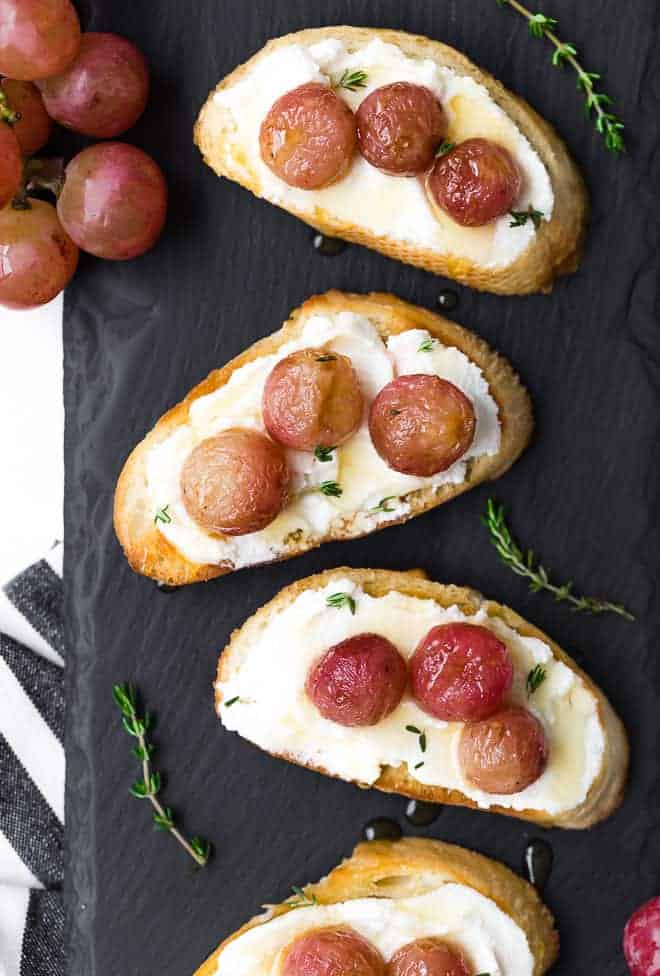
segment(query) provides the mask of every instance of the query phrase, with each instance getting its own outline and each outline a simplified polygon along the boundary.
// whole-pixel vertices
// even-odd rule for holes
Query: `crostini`
[[[207,580],[239,568],[289,558],[331,540],[355,538],[414,517],[507,470],[525,448],[532,430],[531,400],[510,365],[475,335],[438,315],[386,295],[361,296],[332,292],[308,300],[278,332],[260,341],[197,386],[180,404],[169,411],[131,454],[119,478],[115,500],[115,529],[132,568],[171,586]]]
[[[336,26],[301,31],[276,39],[221,81],[202,109],[195,128],[195,140],[210,167],[325,233],[367,246],[392,257],[479,289],[505,295],[549,291],[556,277],[574,271],[579,264],[589,207],[583,180],[557,132],[527,104],[449,45],[398,31]]]
[[[493,811],[550,826],[584,829],[609,816],[622,800],[628,764],[628,746],[624,728],[602,692],[554,641],[510,610],[469,589],[429,581],[424,574],[340,568],[290,584],[237,630],[219,660],[215,693],[216,711],[226,729],[236,732],[273,755],[344,780],[425,801]]]
[[[373,841],[359,844],[348,858],[318,883],[307,885],[301,894],[268,908],[226,939],[197,971],[196,976],[256,976],[277,971],[289,976],[303,976],[312,972],[348,972],[362,976],[400,976],[411,973],[441,973],[456,976],[497,973],[501,976],[543,976],[558,958],[559,940],[553,918],[532,886],[498,862],[455,845],[422,838],[407,838],[397,841]],[[331,955],[336,966],[322,965]],[[317,967],[307,966],[311,956]]]

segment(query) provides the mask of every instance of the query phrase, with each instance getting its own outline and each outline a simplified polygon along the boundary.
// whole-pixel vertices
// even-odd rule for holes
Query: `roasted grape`
[[[363,400],[357,376],[348,357],[322,349],[303,349],[293,353],[278,362],[268,377],[264,389],[262,407],[265,426],[274,439],[289,448],[305,451],[312,451],[319,447],[331,448],[341,444],[350,437],[360,425],[363,409]]]
[[[286,950],[281,969],[281,976],[384,976],[385,967],[381,956],[377,949],[350,927],[341,926],[314,929],[296,938]]]
[[[463,226],[472,227],[482,226],[507,213],[515,203],[522,187],[522,174],[515,160],[506,148],[487,139],[473,138],[462,142],[437,160],[427,179],[427,190],[432,203],[446,213],[455,221]]]
[[[262,123],[260,133],[261,158],[275,174],[291,186],[307,190],[319,189],[336,181],[346,172],[354,155],[357,137],[355,117],[350,109],[329,87],[316,83],[308,83],[283,95],[274,103]]]
[[[442,106],[431,90],[425,87],[407,82],[396,82],[379,88],[370,93],[361,103],[356,114],[359,151],[369,163],[391,175],[410,176],[423,172],[431,166],[437,148],[447,131],[447,120]]]
[[[134,125],[146,107],[149,89],[149,73],[145,59],[137,47],[125,38],[113,34],[92,32],[83,34],[80,49],[75,59],[63,73],[50,77],[39,84],[48,114],[63,126],[92,137],[103,139],[116,137]]]
[[[80,26],[77,14],[70,0],[0,0],[0,73],[13,79],[30,81],[45,78],[63,71],[74,59],[80,45]]]
[[[52,121],[45,109],[41,95],[37,87],[30,82],[21,81],[5,78],[0,82],[0,86],[7,99],[8,104],[13,111],[19,114],[20,118],[14,123],[13,128],[23,156],[28,157],[38,152],[49,140],[52,128]]]
[[[184,505],[190,516],[209,532],[230,535],[241,535],[261,530],[274,520],[287,502],[289,474],[282,448],[264,435],[252,429],[230,428],[201,442],[188,457],[182,469],[181,482]]]
[[[63,226],[80,248],[99,257],[114,260],[126,260],[142,254],[153,246],[162,231],[167,209],[167,186],[161,170],[147,154],[132,146],[117,141],[94,145],[82,151],[67,166],[64,186],[58,201],[58,213]]]
[[[427,937],[418,939],[403,946],[395,952],[387,965],[387,976],[470,976],[470,970],[461,951],[439,938]]]
[[[310,670],[307,677],[306,688],[308,694],[323,717],[345,726],[373,726],[395,710],[403,695],[407,679],[406,663],[394,645],[382,636],[367,633],[351,637],[329,648]]]
[[[51,300],[68,284],[76,269],[78,258],[78,249],[62,228],[54,208],[51,204],[35,199],[28,199],[26,209],[15,209],[10,205],[0,212],[0,305],[11,308],[24,309],[39,306]]]
[[[536,781],[544,771],[547,761],[547,747],[542,725],[529,711],[520,707],[508,707],[481,721],[466,724],[462,732],[459,745],[459,759],[463,774],[469,782],[486,793],[508,795],[520,792]]]
[[[508,648],[487,628],[466,623],[458,622],[433,627],[418,645],[410,663],[412,694],[422,709],[443,721],[473,721],[486,718],[498,709],[506,692],[510,689],[513,678],[513,666]]]
[[[22,180],[23,166],[19,143],[12,127],[0,119],[0,209],[4,208],[14,197],[20,188]]]
[[[407,374],[398,377],[383,388],[371,405],[369,420],[370,433],[376,451],[391,468],[403,473],[424,477],[430,476],[447,469],[467,451],[473,441],[476,424],[474,409],[469,399],[454,384],[435,375],[421,374]]]

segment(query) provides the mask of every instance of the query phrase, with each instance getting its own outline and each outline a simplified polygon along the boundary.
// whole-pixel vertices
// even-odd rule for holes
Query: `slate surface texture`
[[[424,567],[435,579],[471,585],[516,609],[553,635],[603,687],[627,725],[634,751],[625,806],[611,819],[588,833],[541,831],[501,816],[448,808],[422,833],[473,847],[518,869],[529,837],[545,836],[554,848],[555,865],[544,896],[557,918],[563,946],[556,976],[622,974],[621,931],[631,910],[658,890],[659,845],[658,714],[658,527],[657,428],[660,343],[657,312],[660,70],[656,5],[652,0],[548,1],[543,11],[558,18],[562,35],[579,47],[590,70],[600,71],[626,125],[630,153],[619,159],[608,154],[587,120],[571,73],[552,68],[549,48],[529,37],[523,21],[491,0],[287,0],[84,0],[85,28],[123,33],[144,49],[153,69],[153,91],[147,113],[128,138],[154,155],[170,180],[171,202],[166,233],[152,254],[126,264],[85,260],[67,297],[65,329],[66,466],[66,568],[69,656],[68,901],[71,976],[189,976],[216,944],[263,904],[284,898],[292,885],[317,879],[351,851],[368,819],[381,814],[404,822],[405,800],[355,788],[272,759],[222,729],[212,710],[212,685],[218,652],[234,628],[286,583],[323,568],[343,564],[392,568]],[[355,246],[331,259],[315,254],[309,228],[207,170],[192,143],[192,123],[210,88],[272,37],[306,26],[345,23],[395,27],[431,36],[459,48],[532,103],[563,135],[587,176],[594,212],[582,269],[548,296],[501,299],[458,288],[459,303],[451,314],[510,357],[533,394],[538,427],[532,447],[506,477],[410,523],[353,543],[331,545],[300,559],[167,594],[128,570],[112,531],[111,510],[115,479],[129,450],[164,411],[216,366],[277,327],[305,297],[332,287],[361,291],[385,290],[431,308],[447,282]],[[148,809],[127,795],[136,768],[111,699],[111,685],[119,680],[134,680],[157,715],[157,765],[167,772],[166,799],[181,815],[184,829],[212,838],[218,852],[208,869],[195,874],[175,842],[151,830]],[[508,505],[515,533],[538,551],[560,579],[572,578],[581,590],[624,602],[636,612],[637,622],[575,614],[537,594],[499,564],[479,518],[491,493]]]

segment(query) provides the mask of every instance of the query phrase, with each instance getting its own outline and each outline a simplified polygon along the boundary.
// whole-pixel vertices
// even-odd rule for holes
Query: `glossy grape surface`
[[[0,212],[0,305],[11,308],[24,309],[39,306],[51,300],[68,284],[76,269],[78,258],[78,248],[61,227],[54,206],[41,200],[29,199],[29,209],[15,209],[10,205]]]
[[[377,949],[359,934],[350,928],[342,926],[314,929],[296,938],[286,950],[281,970],[281,976],[384,976],[384,963]]]
[[[5,78],[0,82],[0,86],[6,96],[11,109],[20,114],[20,119],[12,126],[23,156],[30,157],[39,151],[47,143],[51,133],[53,123],[46,110],[39,90],[33,83]]]
[[[506,148],[487,139],[475,138],[464,141],[437,160],[427,179],[427,189],[432,202],[459,224],[468,227],[482,226],[507,213],[514,205],[522,187],[522,174],[515,160]]]
[[[336,181],[344,175],[354,155],[357,141],[355,117],[350,109],[331,88],[317,83],[309,83],[286,93],[274,103],[261,125],[260,136],[261,157],[273,172],[288,184],[306,190],[319,189]]]
[[[72,62],[79,48],[81,35],[78,16],[71,0],[0,0],[0,73],[13,79],[32,81],[49,77],[62,71]]]
[[[370,93],[361,103],[356,114],[359,149],[362,155],[374,166],[391,175],[410,176],[423,172],[431,166],[437,148],[447,131],[447,120],[442,106],[432,91],[426,87],[406,82],[397,82],[381,87]]]
[[[394,953],[387,966],[387,976],[472,976],[461,951],[439,938],[427,937],[418,939],[403,946]]]
[[[459,760],[464,775],[473,785],[487,793],[508,795],[520,792],[537,780],[544,771],[547,760],[547,748],[543,728],[538,720],[526,709],[519,707],[508,707],[481,721],[467,724],[463,729],[459,745]]]
[[[413,696],[422,709],[435,717],[445,721],[472,721],[486,718],[497,710],[505,693],[510,689],[513,678],[513,664],[507,647],[488,628],[458,622],[434,627],[419,643],[410,662],[411,688]]]
[[[82,151],[67,165],[65,184],[58,201],[58,213],[63,226],[80,248],[98,257],[114,260],[126,260],[141,255],[154,245],[163,228],[167,209],[167,187],[163,173],[151,157],[134,147],[118,141],[94,145]]]
[[[19,143],[12,127],[0,119],[0,209],[6,206],[13,199],[20,187],[22,179],[23,165]]]
[[[363,400],[357,376],[348,357],[322,349],[303,349],[293,353],[278,362],[268,376],[264,389],[262,405],[265,426],[274,439],[289,448],[312,452],[316,447],[335,448],[348,439],[360,425],[363,409]]]
[[[90,32],[83,34],[80,49],[73,63],[62,73],[41,82],[40,87],[49,116],[65,127],[94,138],[104,139],[116,137],[132,127],[145,110],[149,92],[149,72],[145,59],[136,46],[126,39],[115,34]]]
[[[408,474],[426,477],[447,469],[467,451],[474,437],[476,422],[473,404],[453,383],[430,374],[407,374],[398,377],[383,388],[371,404],[369,426],[372,441],[377,452],[392,469]]]

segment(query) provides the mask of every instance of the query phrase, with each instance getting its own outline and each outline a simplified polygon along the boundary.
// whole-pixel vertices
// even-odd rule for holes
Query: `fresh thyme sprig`
[[[529,219],[531,220],[536,230],[538,230],[544,215],[543,212],[537,210],[530,205],[526,211],[509,211],[509,215],[513,218],[508,227],[517,227],[526,225]]]
[[[389,504],[390,502],[398,500],[398,496],[393,495],[382,498],[378,504],[370,509],[369,512],[373,514],[381,512],[388,513],[394,511],[394,507]]]
[[[307,895],[303,889],[299,886],[294,885],[291,889],[295,897],[290,897],[289,904],[295,907],[310,906],[319,904],[315,894]]]
[[[336,447],[325,447],[318,445],[314,451],[314,457],[320,462],[331,462],[333,459],[333,453],[336,449]]]
[[[612,103],[612,99],[604,93],[596,91],[596,83],[602,78],[599,74],[586,71],[578,59],[578,49],[571,43],[562,41],[555,32],[558,25],[557,20],[542,13],[533,13],[517,0],[495,0],[501,8],[509,6],[522,15],[527,21],[531,35],[536,38],[549,40],[555,48],[552,57],[552,64],[558,68],[567,63],[574,69],[577,75],[577,88],[585,95],[585,108],[588,116],[593,116],[596,129],[604,138],[606,149],[616,153],[624,152],[626,148],[622,132],[625,126],[616,115],[607,109]]]
[[[343,592],[338,592],[328,595],[326,598],[326,605],[331,608],[340,609],[344,607],[348,607],[352,615],[355,615],[356,609],[356,601],[350,594]]]
[[[529,672],[526,679],[526,686],[528,695],[532,695],[543,682],[546,678],[547,674],[546,670],[539,664],[536,664]]]
[[[157,511],[154,517],[154,523],[162,522],[164,524],[169,524],[172,522],[172,518],[168,511],[169,507],[169,503]]]
[[[613,612],[630,621],[636,618],[620,604],[596,599],[591,597],[577,596],[572,593],[572,580],[560,586],[552,583],[545,567],[536,560],[533,550],[522,551],[511,534],[504,517],[504,506],[496,504],[493,499],[488,499],[486,512],[482,519],[489,532],[491,541],[503,563],[518,575],[527,579],[532,592],[546,591],[552,593],[557,602],[569,602],[574,610],[592,613]]]
[[[421,342],[418,348],[417,352],[432,352],[436,345],[436,340],[430,337],[428,337]]]
[[[320,492],[326,496],[333,497],[339,497],[343,494],[343,490],[339,483],[335,481],[330,480],[321,482],[318,489]]]
[[[350,91],[355,91],[359,88],[365,88],[368,76],[366,72],[360,69],[352,71],[345,69],[339,80],[334,85],[335,88],[343,88]]]
[[[212,848],[210,843],[198,836],[194,836],[188,841],[177,828],[172,809],[163,805],[158,798],[162,785],[162,778],[160,773],[152,769],[151,757],[155,747],[148,740],[148,733],[153,720],[146,710],[143,715],[139,714],[136,691],[130,684],[121,683],[113,685],[113,698],[122,715],[122,723],[126,732],[138,741],[132,751],[136,759],[141,763],[143,779],[136,782],[130,789],[131,795],[139,799],[148,799],[154,810],[153,821],[155,829],[168,832],[174,837],[199,867],[205,867],[211,854]]]
[[[455,144],[445,139],[439,146],[435,154],[435,158],[440,158],[447,154],[454,148]]]

